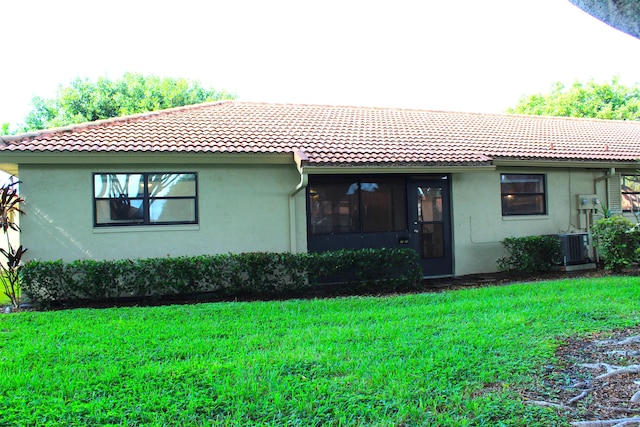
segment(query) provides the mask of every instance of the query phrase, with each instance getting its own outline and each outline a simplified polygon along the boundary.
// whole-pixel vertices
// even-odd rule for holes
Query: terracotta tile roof
[[[28,134],[0,138],[0,151],[29,152],[217,152],[244,153],[290,153],[299,149],[307,155],[309,165],[431,165],[490,164],[493,159],[614,161],[631,161],[640,158],[640,122],[614,121],[549,117],[465,113],[377,108],[312,105],[268,104],[231,101],[223,101],[117,118]]]

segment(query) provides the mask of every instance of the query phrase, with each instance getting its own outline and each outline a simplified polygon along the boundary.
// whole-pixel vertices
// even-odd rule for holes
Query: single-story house
[[[46,260],[116,259],[259,251],[323,251],[344,248],[413,248],[419,253],[425,277],[496,272],[496,260],[505,254],[501,241],[506,237],[554,234],[577,236],[581,246],[603,206],[634,219],[632,202],[639,197],[640,122],[318,105],[296,105],[222,101],[111,119],[0,138],[0,169],[19,176],[26,214],[21,220],[21,240],[30,258]],[[587,257],[580,246],[578,258]]]

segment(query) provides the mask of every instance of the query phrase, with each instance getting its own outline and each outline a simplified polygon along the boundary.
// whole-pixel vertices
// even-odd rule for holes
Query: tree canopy
[[[78,78],[72,81],[69,86],[59,86],[55,99],[47,99],[37,96],[32,98],[32,110],[28,112],[20,131],[29,131],[56,127],[108,118],[224,99],[235,99],[235,95],[223,90],[219,91],[202,87],[199,82],[182,78],[163,78],[156,76],[145,76],[135,73],[126,73],[121,79],[113,80],[103,77],[94,82],[87,79]]]
[[[514,108],[508,108],[506,112],[519,114],[593,118],[623,120],[640,120],[640,90],[638,86],[627,87],[620,84],[618,78],[614,77],[610,83],[598,83],[592,80],[585,83],[577,81],[567,89],[562,83],[558,82],[553,85],[550,94],[535,94],[522,97]]]

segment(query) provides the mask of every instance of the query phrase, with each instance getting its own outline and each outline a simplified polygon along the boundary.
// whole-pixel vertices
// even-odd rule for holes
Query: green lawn
[[[11,300],[5,293],[5,289],[3,285],[2,280],[4,277],[4,276],[0,277],[0,307],[11,305]],[[4,273],[0,272],[0,276]]]
[[[225,303],[139,308],[87,309],[47,312],[26,312],[0,316],[0,426],[101,426],[105,425],[186,426],[216,425],[331,426],[467,426],[545,426],[566,424],[550,409],[524,403],[517,391],[554,360],[554,350],[565,336],[636,325],[639,321],[640,277],[613,277],[601,279],[580,279],[395,297],[359,297],[304,301]]]

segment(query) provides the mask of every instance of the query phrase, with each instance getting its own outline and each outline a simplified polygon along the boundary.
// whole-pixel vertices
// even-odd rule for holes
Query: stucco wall
[[[169,168],[154,165],[111,167],[22,165],[20,171],[21,191],[27,201],[24,207],[27,213],[22,219],[22,242],[29,250],[26,255],[31,259],[55,260],[136,258],[253,251],[306,251],[306,235],[305,191],[301,191],[295,197],[295,235],[291,244],[289,195],[299,181],[299,174],[293,165],[175,165]],[[593,181],[605,172],[573,169],[502,168],[495,171],[456,173],[451,175],[453,245],[455,275],[495,272],[497,258],[506,255],[500,241],[507,237],[586,231],[584,218],[580,218],[577,203],[577,194],[596,194],[606,202],[607,180]],[[93,200],[92,173],[97,172],[172,172],[198,172],[199,225],[93,228]],[[535,216],[503,217],[501,212],[500,173],[545,173],[547,188],[547,215]]]
[[[294,165],[250,165],[174,165],[170,168],[151,165],[139,166],[109,167],[22,165],[20,171],[21,191],[27,201],[25,208],[27,215],[22,218],[22,243],[29,248],[28,259],[56,260],[137,258],[254,251],[291,251],[289,217],[289,194],[300,179]],[[92,173],[97,172],[198,172],[199,225],[117,227],[93,228],[93,192]],[[296,247],[305,249],[306,241],[304,203],[304,191],[295,197],[297,224]]]
[[[584,221],[581,222],[577,208],[577,194],[594,194],[595,190],[602,200],[606,201],[606,187],[604,182],[594,183],[595,178],[602,176],[601,172],[584,170],[556,169],[531,169],[503,168],[493,172],[453,174],[452,179],[452,204],[454,243],[454,272],[458,275],[493,272],[497,270],[496,260],[506,254],[500,242],[503,238],[586,231]],[[546,175],[547,195],[547,215],[533,216],[517,216],[503,217],[501,209],[500,180],[500,173],[541,173]]]

